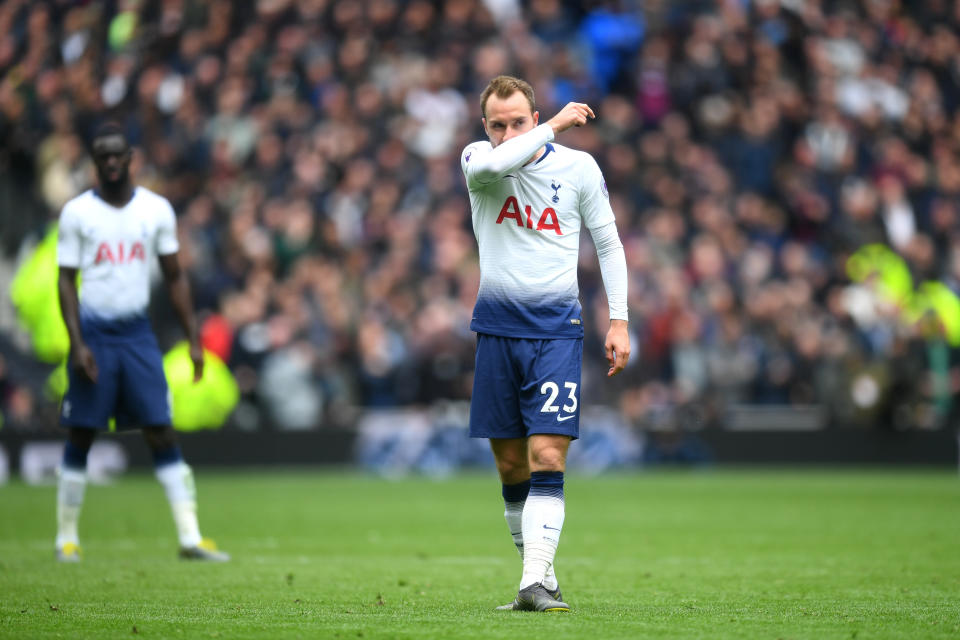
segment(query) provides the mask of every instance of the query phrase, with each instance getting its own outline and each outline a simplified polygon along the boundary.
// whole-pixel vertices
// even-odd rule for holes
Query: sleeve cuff
[[[545,131],[544,135],[546,142],[552,142],[555,138],[555,134],[553,128],[548,124],[545,123],[537,126],[537,128]]]

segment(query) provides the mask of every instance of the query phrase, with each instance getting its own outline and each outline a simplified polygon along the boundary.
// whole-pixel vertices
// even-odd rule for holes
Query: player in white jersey
[[[152,454],[157,478],[166,490],[179,538],[181,559],[225,561],[230,557],[199,533],[193,472],[183,459],[172,428],[169,395],[160,352],[147,315],[149,299],[149,264],[158,258],[175,309],[189,340],[196,381],[202,376],[203,356],[194,320],[187,278],[179,265],[175,215],[167,199],[132,183],[129,171],[132,152],[120,127],[109,123],[99,128],[91,144],[99,185],[66,203],[61,213],[58,232],[59,298],[71,345],[68,371],[68,388],[61,407],[61,424],[69,430],[58,481],[56,554],[60,561],[73,562],[80,560],[78,521],[85,491],[87,455],[98,431],[107,428],[110,417],[115,418],[117,428],[140,427]],[[77,291],[77,272],[82,276],[81,292]]]
[[[552,567],[564,518],[563,472],[570,442],[578,437],[583,329],[577,274],[580,229],[587,226],[596,247],[611,313],[605,344],[609,377],[625,368],[630,350],[627,328],[627,274],[624,254],[601,171],[590,155],[552,143],[556,135],[574,126],[584,126],[595,115],[587,104],[570,103],[548,122],[540,125],[532,88],[525,81],[509,76],[495,77],[481,95],[482,120],[489,140],[468,144],[460,158],[469,191],[474,231],[478,241],[481,279],[471,327],[478,335],[469,435],[489,438],[502,484],[506,520],[524,565],[516,600],[497,608],[542,611],[569,611],[564,602]]]

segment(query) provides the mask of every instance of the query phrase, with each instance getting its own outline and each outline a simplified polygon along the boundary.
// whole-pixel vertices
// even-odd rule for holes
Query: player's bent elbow
[[[473,185],[479,185],[484,186],[495,182],[500,176],[499,172],[494,168],[478,168],[480,169],[475,169],[468,174],[468,182]]]

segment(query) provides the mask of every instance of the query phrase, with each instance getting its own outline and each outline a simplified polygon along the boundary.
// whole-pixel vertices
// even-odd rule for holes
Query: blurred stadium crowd
[[[602,344],[608,313],[594,251],[585,233],[580,271],[586,329],[583,398],[619,408],[634,425],[710,426],[736,404],[822,405],[843,424],[933,427],[947,419],[958,384],[956,357],[935,322],[909,322],[869,284],[850,282],[846,259],[865,243],[884,243],[904,259],[915,282],[939,281],[956,291],[960,278],[960,4],[942,0],[642,0],[563,2],[556,0],[189,0],[45,1],[7,0],[0,5],[0,241],[7,266],[35,242],[66,200],[90,186],[92,174],[84,146],[93,128],[106,117],[121,120],[136,147],[138,182],[169,197],[179,215],[182,257],[191,275],[206,345],[227,360],[243,391],[235,424],[300,429],[348,421],[357,407],[409,406],[469,397],[474,341],[468,327],[478,281],[477,257],[458,154],[466,143],[482,138],[478,94],[497,73],[517,74],[533,83],[544,120],[569,100],[590,102],[599,116],[594,124],[565,134],[559,142],[594,154],[604,171],[629,263],[634,360],[622,376],[607,382]],[[29,423],[43,403],[10,363],[0,364],[1,405],[8,421]],[[163,293],[155,298],[156,325],[163,345],[179,336]]]

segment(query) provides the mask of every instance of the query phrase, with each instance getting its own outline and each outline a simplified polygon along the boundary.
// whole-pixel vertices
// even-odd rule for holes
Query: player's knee
[[[563,471],[565,466],[565,453],[563,449],[556,447],[544,447],[531,451],[531,468],[540,471]]]
[[[496,464],[500,476],[505,482],[510,483],[521,482],[529,478],[529,469],[527,460],[519,456],[502,456],[496,458]]]
[[[165,450],[175,447],[177,443],[175,434],[172,428],[168,426],[160,427],[145,427],[143,430],[144,437],[150,449],[154,451]]]

